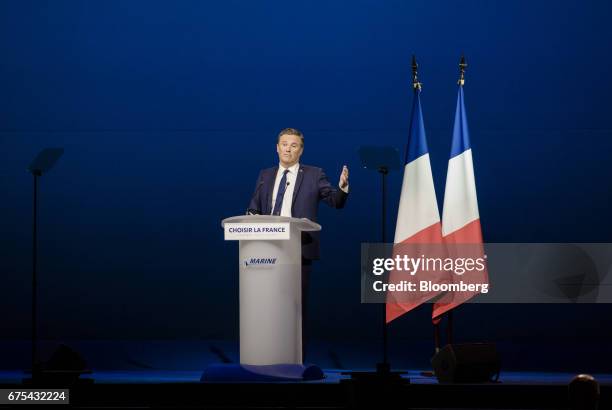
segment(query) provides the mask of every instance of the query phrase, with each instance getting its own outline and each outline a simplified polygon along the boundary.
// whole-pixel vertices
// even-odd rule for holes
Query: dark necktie
[[[273,210],[273,215],[280,215],[282,206],[283,200],[287,185],[287,174],[289,171],[287,168],[284,172],[279,185],[275,203]]]

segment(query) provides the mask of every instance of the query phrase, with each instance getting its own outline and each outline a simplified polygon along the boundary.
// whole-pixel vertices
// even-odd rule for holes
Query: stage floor
[[[96,371],[83,377],[94,381],[70,387],[71,403],[75,408],[168,407],[229,408],[313,408],[390,407],[399,401],[404,403],[403,408],[432,409],[565,409],[567,404],[567,384],[576,374],[535,372],[502,372],[498,383],[470,384],[439,384],[434,377],[423,376],[420,371],[408,370],[403,382],[364,383],[351,381],[350,377],[342,374],[345,370],[325,369],[325,379],[319,381],[259,383],[200,383],[200,371],[162,371],[156,370],[140,371]],[[612,408],[612,374],[594,374],[601,387],[600,409]],[[23,371],[0,371],[0,388],[14,389],[25,388],[22,384]]]
[[[93,379],[95,384],[133,384],[188,383],[200,383],[201,371],[175,371],[149,370],[145,371],[123,370],[119,371],[101,370],[82,377],[86,379]],[[570,373],[535,372],[501,372],[498,383],[492,384],[515,385],[561,385],[566,386],[576,374]],[[349,380],[351,376],[343,375],[348,370],[324,369],[325,379],[312,381],[288,382],[276,382],[274,383],[327,384],[336,384],[343,380]],[[439,384],[435,377],[424,376],[420,370],[399,370],[407,373],[402,377],[409,380],[411,384]],[[4,385],[11,384],[20,384],[24,376],[23,371],[17,370],[13,371],[0,371],[0,384]],[[612,386],[612,374],[592,374],[602,386]],[[364,371],[372,369],[355,369],[355,371]]]
[[[237,342],[233,341],[73,341],[69,343],[86,358],[93,373],[82,377],[91,381],[70,388],[71,403],[78,408],[103,407],[109,408],[136,407],[261,408],[271,407],[318,408],[347,408],[356,406],[387,407],[398,400],[406,404],[401,408],[444,409],[452,408],[475,409],[564,409],[567,405],[567,385],[578,372],[590,372],[601,384],[601,409],[612,408],[612,375],[602,350],[593,349],[599,356],[598,366],[580,364],[577,356],[572,367],[565,358],[575,358],[568,353],[590,351],[569,345],[545,355],[537,363],[520,361],[519,346],[499,344],[503,354],[502,371],[498,383],[474,384],[439,384],[435,377],[422,376],[421,369],[428,370],[431,345],[395,346],[390,360],[396,370],[409,369],[401,383],[354,382],[342,372],[370,370],[378,358],[372,343],[310,343],[309,359],[324,369],[326,378],[316,381],[263,382],[253,383],[200,383],[202,372],[208,365],[225,361],[232,363],[238,362]],[[0,344],[0,365],[9,370],[0,370],[0,388],[22,388],[23,370],[29,363],[30,344],[26,341],[5,341]],[[45,357],[57,347],[57,342],[41,343],[41,356]],[[543,347],[531,346],[532,351],[542,351]]]

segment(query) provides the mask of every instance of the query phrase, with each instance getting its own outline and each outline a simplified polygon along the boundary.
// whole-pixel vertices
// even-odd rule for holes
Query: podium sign
[[[243,223],[226,223],[224,226],[225,236],[225,240],[290,240],[290,224],[287,222],[265,223]]]

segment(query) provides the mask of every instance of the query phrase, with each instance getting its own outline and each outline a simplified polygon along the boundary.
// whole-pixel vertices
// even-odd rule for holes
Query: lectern
[[[282,365],[290,364],[302,365],[302,321],[301,242],[301,231],[319,231],[321,226],[307,219],[303,219],[266,215],[245,215],[228,218],[222,221],[226,240],[239,240],[239,291],[240,365],[257,366]]]

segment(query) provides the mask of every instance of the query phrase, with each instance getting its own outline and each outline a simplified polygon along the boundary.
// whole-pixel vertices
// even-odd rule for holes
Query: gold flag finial
[[[463,86],[464,86],[465,80],[464,78],[465,70],[467,66],[467,64],[465,60],[465,56],[463,55],[462,54],[461,59],[459,64],[460,74],[460,78],[458,81],[458,85]]]
[[[422,85],[418,80],[418,66],[415,55],[413,55],[412,58],[412,62],[413,82],[413,87],[415,91],[417,91],[415,90],[421,91]]]

